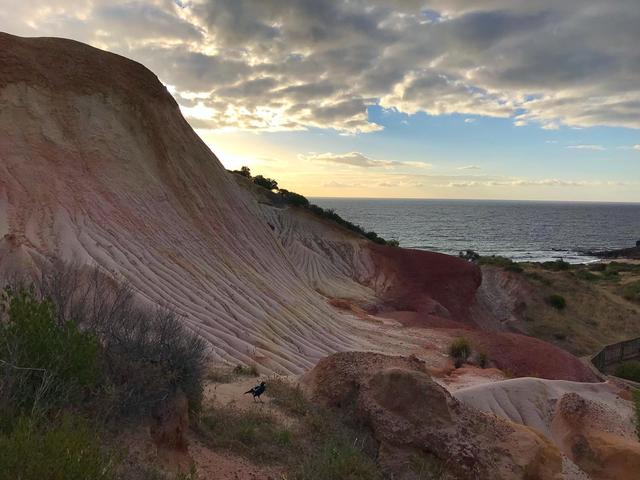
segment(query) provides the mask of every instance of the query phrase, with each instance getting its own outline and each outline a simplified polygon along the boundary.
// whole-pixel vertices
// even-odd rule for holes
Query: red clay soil
[[[398,320],[411,326],[446,327],[461,326],[468,323],[470,308],[474,302],[476,292],[482,281],[481,271],[476,265],[453,256],[419,250],[390,247],[371,243],[370,249],[378,268],[387,278],[392,279],[390,289],[383,293],[384,304],[391,310],[416,313],[416,315],[402,315],[406,321]]]
[[[530,376],[554,380],[565,380],[596,383],[600,381],[588,366],[571,354],[551,344],[535,338],[513,333],[487,332],[475,330],[454,331],[456,335],[464,336],[471,341],[473,350],[486,352],[490,360],[500,369],[516,377]]]

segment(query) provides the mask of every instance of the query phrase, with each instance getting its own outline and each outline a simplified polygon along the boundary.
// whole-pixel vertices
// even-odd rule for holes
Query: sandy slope
[[[325,296],[347,298],[369,306],[386,301],[458,316],[473,298],[477,282],[472,276],[465,290],[455,286],[475,268],[454,258],[428,253],[392,253],[317,220],[259,205],[252,193],[240,188],[181,116],[177,104],[156,77],[142,66],[127,59],[68,40],[47,38],[27,39],[0,34],[0,210],[0,267],[5,274],[39,267],[54,259],[98,266],[119,281],[127,281],[150,303],[167,304],[183,316],[187,324],[211,342],[215,359],[260,364],[266,371],[301,372],[332,351],[379,348],[404,353],[407,345],[420,350],[430,335],[399,331],[335,310]],[[404,279],[406,265],[414,265],[417,273]],[[420,291],[406,290],[409,283]]]

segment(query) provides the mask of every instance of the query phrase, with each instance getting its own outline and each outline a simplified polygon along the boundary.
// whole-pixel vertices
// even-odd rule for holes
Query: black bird
[[[245,392],[245,394],[252,394],[253,396],[254,402],[256,397],[262,402],[260,398],[261,395],[265,392],[266,388],[266,383],[263,381],[258,385]]]

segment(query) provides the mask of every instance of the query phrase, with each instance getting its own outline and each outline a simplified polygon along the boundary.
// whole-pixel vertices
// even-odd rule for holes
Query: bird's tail
[[[244,394],[248,394],[253,392],[253,389],[250,390],[246,392],[244,392]]]

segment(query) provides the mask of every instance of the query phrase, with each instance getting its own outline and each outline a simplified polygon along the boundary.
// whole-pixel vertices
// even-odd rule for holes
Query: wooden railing
[[[634,339],[628,340],[605,346],[602,350],[592,357],[591,361],[598,370],[605,372],[606,368],[612,365],[628,360],[636,359],[640,358],[640,337]]]

